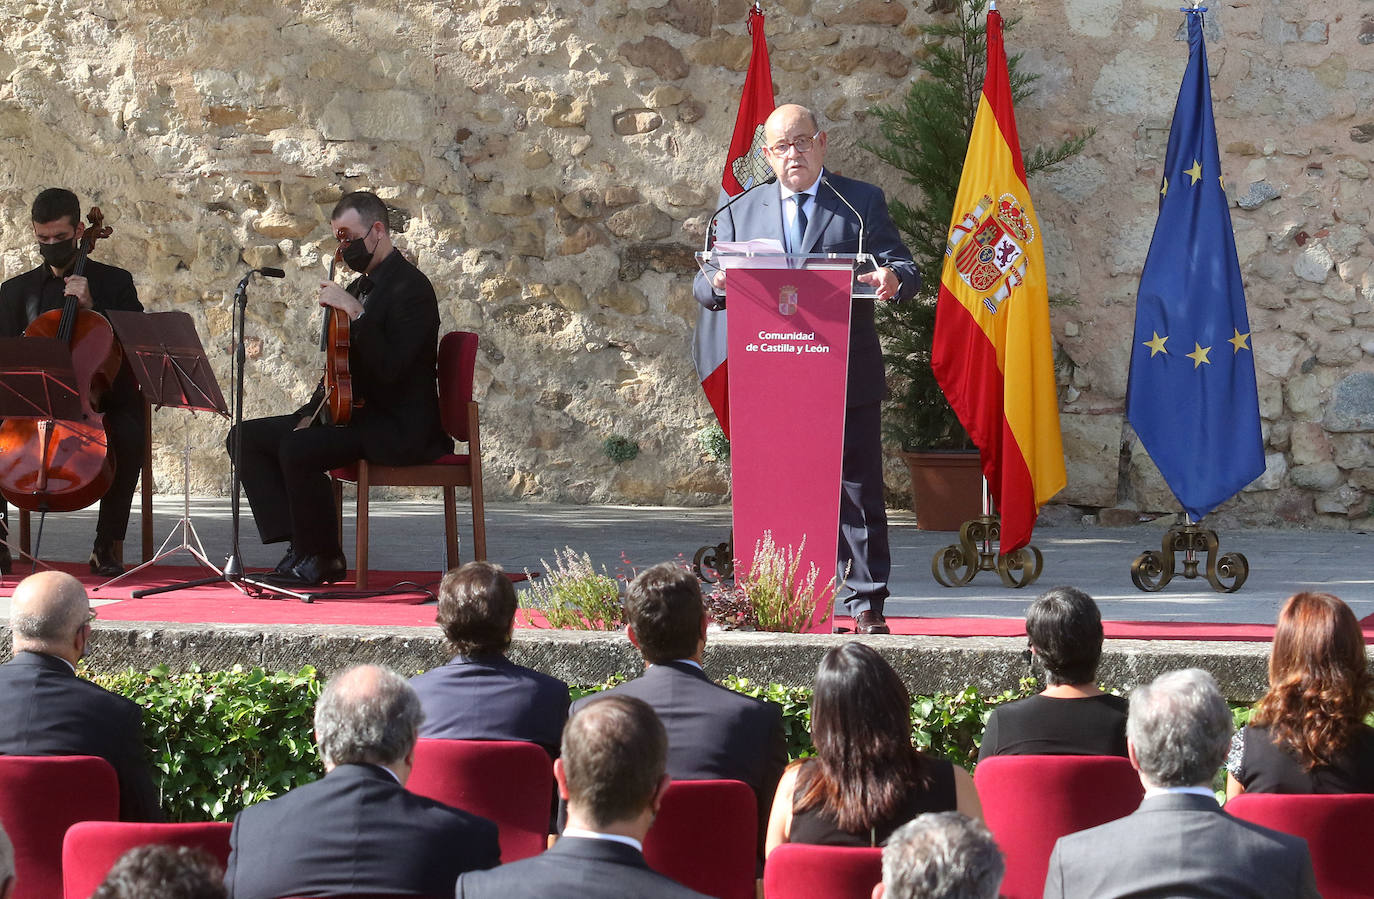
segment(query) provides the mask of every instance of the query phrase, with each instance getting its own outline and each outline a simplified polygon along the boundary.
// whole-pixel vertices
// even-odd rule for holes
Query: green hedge
[[[144,710],[144,731],[169,821],[229,820],[242,808],[318,778],[322,770],[313,742],[313,709],[322,681],[311,666],[294,673],[274,673],[258,668],[172,674],[162,667],[149,671],[93,676],[94,681],[137,702]],[[972,770],[987,716],[994,706],[1034,692],[1034,682],[1026,679],[1018,690],[985,697],[970,687],[958,693],[913,697],[913,741],[917,746]],[[728,676],[723,683],[735,691],[773,701],[782,706],[790,757],[810,756],[810,689],[772,684],[763,685]],[[574,688],[574,697],[604,689],[611,684]],[[1237,725],[1248,719],[1248,707],[1235,706]]]

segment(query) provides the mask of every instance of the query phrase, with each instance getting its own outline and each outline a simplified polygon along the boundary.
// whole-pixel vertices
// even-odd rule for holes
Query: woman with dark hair
[[[910,694],[896,672],[874,649],[853,640],[828,651],[820,663],[813,691],[811,726],[816,756],[791,765],[781,777],[769,818],[765,854],[784,842],[856,846],[881,846],[896,828],[923,812],[955,810],[981,820],[981,807],[970,774],[946,760],[921,755],[911,744]]]
[[[1235,733],[1227,762],[1228,797],[1247,791],[1275,793],[1374,793],[1374,730],[1363,722],[1374,707],[1374,685],[1369,674],[1363,633],[1350,607],[1332,594],[1302,591],[1287,600],[1279,614],[1269,661],[1269,690],[1256,705],[1249,724]]]
[[[1063,585],[1048,591],[1032,603],[1025,616],[1030,652],[1045,670],[1046,688],[1037,695],[996,707],[988,717],[979,755],[979,761],[997,755],[1127,755],[1125,731],[1127,699],[1105,693],[1095,684],[1104,635],[1100,613],[1093,599],[1084,592]]]

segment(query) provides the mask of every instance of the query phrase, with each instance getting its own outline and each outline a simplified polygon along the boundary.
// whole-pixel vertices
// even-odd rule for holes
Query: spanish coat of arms
[[[976,292],[982,295],[983,305],[994,315],[1013,289],[1024,281],[1027,265],[1024,248],[1035,239],[1035,230],[1028,220],[1020,203],[1012,194],[1003,193],[995,205],[990,195],[984,195],[972,212],[966,212],[961,221],[952,228],[947,243],[946,256],[953,256],[959,276]]]

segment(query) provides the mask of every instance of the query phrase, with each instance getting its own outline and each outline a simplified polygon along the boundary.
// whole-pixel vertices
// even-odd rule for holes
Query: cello
[[[108,448],[103,415],[98,409],[100,396],[111,387],[122,363],[122,354],[108,319],[96,312],[80,308],[76,297],[67,294],[61,309],[42,313],[27,326],[24,337],[58,338],[70,347],[82,411],[78,421],[11,419],[0,425],[0,493],[11,503],[22,510],[67,512],[85,508],[103,497],[113,479],[113,463]],[[84,275],[87,258],[96,241],[112,234],[98,207],[91,207],[87,217],[90,224],[81,239],[72,275]]]

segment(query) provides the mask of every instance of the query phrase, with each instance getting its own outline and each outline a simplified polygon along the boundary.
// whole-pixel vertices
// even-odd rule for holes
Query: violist
[[[359,275],[346,289],[328,280],[320,282],[318,303],[345,312],[351,321],[351,342],[348,357],[355,407],[348,425],[329,425],[318,413],[326,401],[323,379],[308,403],[291,414],[244,421],[240,475],[261,539],[266,544],[287,542],[287,550],[271,577],[286,586],[308,586],[342,580],[348,567],[338,537],[338,526],[328,471],[365,459],[382,464],[403,465],[427,463],[452,450],[452,443],[441,427],[435,377],[439,323],[437,299],[430,281],[393,246],[386,205],[375,193],[360,191],[344,195],[331,213],[331,227],[341,244],[339,258]],[[232,453],[234,437],[232,430],[226,443]]]
[[[130,271],[87,259],[83,275],[73,274],[84,229],[79,199],[72,191],[52,187],[39,193],[31,207],[31,222],[42,262],[38,267],[0,283],[0,337],[18,337],[42,313],[61,309],[67,295],[75,298],[79,307],[103,314],[111,310],[143,311]],[[122,548],[130,515],[130,508],[145,451],[145,405],[127,360],[121,366],[110,390],[100,399],[109,452],[113,458],[114,479],[100,501],[96,530],[89,563],[92,573],[109,577],[123,573]],[[12,562],[8,548],[0,542],[0,571],[8,573]],[[0,498],[0,534],[7,535],[6,503]]]

